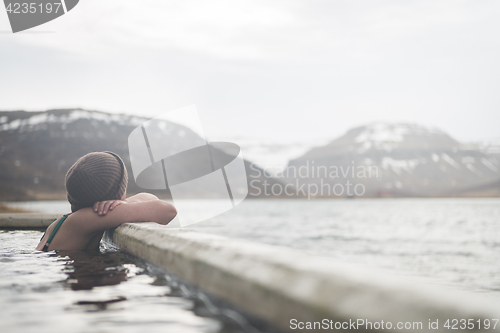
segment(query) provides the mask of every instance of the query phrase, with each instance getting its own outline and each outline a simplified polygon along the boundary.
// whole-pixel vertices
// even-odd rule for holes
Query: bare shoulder
[[[151,200],[153,201],[135,202],[126,202],[116,207],[103,216],[95,213],[92,208],[83,208],[72,214],[68,219],[69,224],[83,232],[92,233],[96,231],[117,227],[123,223],[132,222],[155,222],[161,224],[167,224],[176,216],[177,212],[174,206],[162,200]]]

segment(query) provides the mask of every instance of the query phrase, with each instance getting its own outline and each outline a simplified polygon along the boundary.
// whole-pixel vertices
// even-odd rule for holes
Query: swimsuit
[[[47,241],[42,250],[42,251],[47,252],[48,250],[48,248],[52,240],[62,224],[66,219],[69,215],[70,214],[65,214],[58,222],[54,228]],[[45,235],[45,232],[41,239],[42,240]]]

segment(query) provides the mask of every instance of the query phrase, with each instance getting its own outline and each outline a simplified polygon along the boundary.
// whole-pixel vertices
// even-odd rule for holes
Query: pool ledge
[[[395,325],[399,322],[422,322],[422,329],[404,329],[400,331],[429,331],[429,322],[439,321],[439,327],[432,332],[450,332],[443,326],[447,319],[470,319],[474,320],[499,318],[499,306],[487,298],[483,299],[476,294],[455,291],[445,287],[423,283],[420,279],[391,275],[385,272],[365,269],[330,258],[308,255],[295,250],[203,233],[187,229],[168,228],[152,223],[122,224],[108,235],[108,239],[125,251],[165,269],[179,278],[251,315],[269,322],[284,331],[295,331],[293,322],[321,322],[325,320],[336,322],[349,322],[361,320]],[[380,328],[372,330],[398,332],[398,328],[384,329]],[[371,331],[365,326],[360,326],[361,331]],[[472,329],[467,332],[480,331]]]
[[[52,214],[30,213],[0,213],[0,228],[15,229],[45,228],[53,222],[57,218],[61,216],[61,214]]]

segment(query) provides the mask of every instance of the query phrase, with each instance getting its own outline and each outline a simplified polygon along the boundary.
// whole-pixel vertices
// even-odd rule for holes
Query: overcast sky
[[[304,0],[245,1],[141,0],[82,0],[70,13],[24,33],[12,34],[5,11],[0,9],[0,110],[22,109],[33,110],[74,107],[151,116],[185,105],[196,104],[203,117],[209,138],[240,135],[267,138],[272,141],[306,140],[337,137],[350,128],[375,121],[412,122],[435,125],[462,141],[500,137],[500,64],[500,1],[420,0],[368,1]]]

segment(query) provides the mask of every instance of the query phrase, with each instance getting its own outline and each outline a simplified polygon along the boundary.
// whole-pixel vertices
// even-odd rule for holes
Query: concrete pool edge
[[[11,229],[31,229],[29,228],[40,229],[45,228],[53,222],[57,218],[62,216],[62,214],[53,214],[31,213],[0,213],[0,228]]]
[[[193,230],[169,228],[152,223],[123,224],[109,234],[109,240],[125,251],[160,267],[209,294],[255,317],[269,322],[285,331],[291,331],[291,320],[295,319],[299,322],[321,322],[325,319],[340,322],[356,321],[361,319],[379,323],[422,322],[422,330],[427,330],[429,321],[439,320],[439,328],[431,331],[439,332],[450,331],[442,326],[447,319],[497,319],[500,313],[498,307],[488,300],[481,299],[470,293],[444,291],[437,287],[416,283],[410,278],[395,277],[357,267],[329,258],[307,255],[294,250],[202,233]],[[398,331],[393,328],[385,331]],[[384,331],[380,328],[373,331]]]
[[[170,228],[152,223],[123,224],[110,235],[114,244],[129,253],[166,270],[186,282],[250,315],[268,322],[286,331],[290,331],[290,320],[295,319],[302,322],[320,322],[325,319],[341,322],[360,319],[376,322],[423,322],[423,330],[427,331],[428,321],[439,319],[439,329],[431,331],[441,332],[450,331],[442,326],[447,319],[496,319],[500,317],[499,305],[469,293],[442,290],[439,286],[425,285],[410,278],[397,277],[349,265],[331,258],[312,256],[293,250],[198,232],[193,230]],[[45,228],[59,215],[49,214],[17,214],[0,214],[0,228],[14,229],[31,228]],[[394,329],[384,331],[400,331]]]

